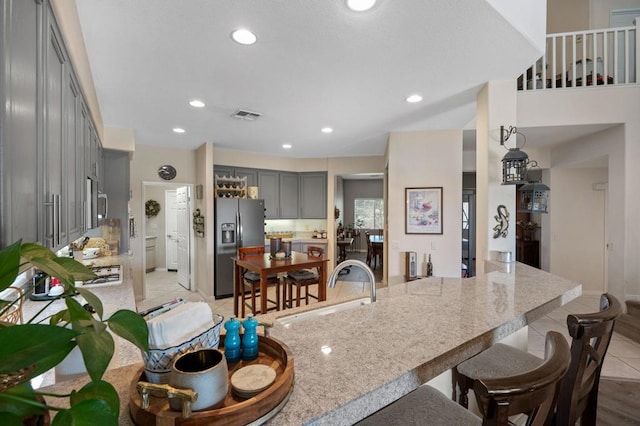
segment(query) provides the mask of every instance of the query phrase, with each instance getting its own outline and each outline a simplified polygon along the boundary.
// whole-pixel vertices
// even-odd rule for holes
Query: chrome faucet
[[[359,260],[353,259],[348,259],[340,263],[339,263],[333,271],[328,280],[328,288],[335,288],[336,282],[339,272],[347,267],[352,266],[358,266],[365,270],[365,271],[368,276],[371,285],[370,290],[370,297],[372,303],[376,301],[376,284],[375,277],[373,272],[367,264]]]

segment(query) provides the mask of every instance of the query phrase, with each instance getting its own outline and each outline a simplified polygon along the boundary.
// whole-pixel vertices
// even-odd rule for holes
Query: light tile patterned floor
[[[586,313],[599,311],[599,296],[585,295],[554,311],[529,326],[529,352],[544,357],[544,336],[547,331],[555,330],[563,334],[569,339],[566,323],[566,318],[569,313]],[[640,344],[614,332],[614,336],[609,348],[602,371],[602,376],[634,379],[640,379]],[[154,271],[146,275],[147,299],[137,301],[137,307],[139,311],[164,303],[178,297],[182,297],[191,301],[199,301],[203,299],[198,294],[187,290],[176,283],[175,272]],[[336,287],[327,289],[327,300],[350,294],[368,292],[368,283],[338,281]],[[213,311],[227,318],[233,314],[233,298],[224,298],[209,303]]]

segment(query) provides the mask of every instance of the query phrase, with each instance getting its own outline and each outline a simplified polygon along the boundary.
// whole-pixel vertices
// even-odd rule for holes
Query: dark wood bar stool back
[[[569,334],[572,338],[571,349],[571,364],[567,373],[562,381],[556,409],[555,425],[573,425],[581,418],[581,425],[596,425],[598,387],[602,365],[611,339],[615,320],[622,313],[622,306],[616,298],[609,294],[602,294],[600,302],[600,311],[596,313],[568,315],[567,320]],[[515,374],[529,370],[543,363],[541,359],[527,352],[502,344],[497,344],[478,355],[458,365],[454,372],[460,392],[459,403],[466,408],[468,403],[467,394],[469,389],[473,389],[479,380]]]
[[[317,300],[317,297],[309,292],[309,286],[312,285],[319,284],[320,268],[319,267],[311,269],[298,270],[287,272],[286,278],[288,298],[288,306],[292,308],[294,300],[293,291],[293,286],[296,286],[296,294],[295,298],[296,306],[300,306],[300,302],[302,298],[301,291],[304,287],[304,296],[305,304],[308,305],[310,297]],[[307,246],[307,254],[309,257],[322,258],[324,255],[324,250],[322,247],[314,246]]]
[[[450,399],[439,391],[427,385],[422,386],[360,422],[358,425],[486,425],[510,426],[509,417],[519,414],[527,414],[527,425],[545,425],[550,423],[558,394],[561,380],[568,370],[571,358],[569,347],[565,338],[558,332],[550,331],[546,337],[545,347],[546,360],[538,367],[525,373],[506,377],[478,380],[474,385],[474,389],[482,406],[483,418],[477,416]]]
[[[243,270],[242,274],[243,278],[243,289],[241,295],[242,306],[241,315],[245,318],[245,307],[249,307],[253,315],[257,315],[256,304],[256,297],[267,297],[267,295],[260,294],[260,274],[252,271]],[[276,290],[276,299],[267,299],[272,305],[272,309],[280,310],[280,280],[277,274],[273,274],[267,276],[267,286],[275,286]],[[265,250],[264,246],[252,246],[248,247],[240,247],[238,250],[238,257],[242,259],[247,256],[256,255],[264,255]],[[246,300],[250,298],[250,303]]]
[[[622,305],[613,295],[603,294],[600,300],[600,313],[568,315],[567,322],[569,333],[573,340],[571,347],[572,361],[568,372],[562,382],[557,409],[557,425],[574,425],[579,418],[581,426],[596,425],[598,391],[602,365],[611,340],[615,322],[622,312]]]

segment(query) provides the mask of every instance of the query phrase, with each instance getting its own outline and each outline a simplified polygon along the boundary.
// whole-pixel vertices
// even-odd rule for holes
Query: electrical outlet
[[[431,244],[431,250],[435,251],[436,249],[437,251],[437,243],[434,241],[432,241]]]
[[[392,240],[392,248],[395,249],[399,249],[399,241],[397,240]]]

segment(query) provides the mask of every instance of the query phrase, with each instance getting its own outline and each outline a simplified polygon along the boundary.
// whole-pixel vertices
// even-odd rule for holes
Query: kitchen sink
[[[279,318],[275,321],[280,324],[286,325],[303,321],[339,312],[356,308],[360,306],[371,304],[371,298],[362,298],[360,299],[356,299],[341,303],[307,311],[282,317]]]

